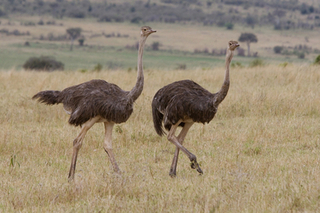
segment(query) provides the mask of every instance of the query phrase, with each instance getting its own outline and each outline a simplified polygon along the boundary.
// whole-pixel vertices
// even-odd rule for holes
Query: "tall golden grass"
[[[153,128],[151,112],[151,101],[156,91],[163,86],[176,80],[193,79],[211,92],[218,91],[223,81],[224,69],[184,71],[169,71],[145,70],[145,88],[135,105],[133,114],[128,122],[115,126],[113,133],[114,152],[120,168],[123,172],[121,176],[115,175],[107,156],[102,147],[104,131],[103,124],[96,124],[88,133],[79,155],[74,183],[68,183],[67,178],[72,152],[72,141],[80,130],[67,124],[68,117],[61,106],[46,106],[30,99],[38,91],[48,89],[58,90],[92,79],[103,79],[115,83],[125,90],[131,90],[137,77],[135,72],[120,71],[90,72],[86,73],[74,72],[57,72],[49,73],[41,72],[7,71],[0,72],[0,183],[0,212],[317,212],[320,208],[320,70],[317,66],[288,66],[286,67],[269,66],[257,68],[239,68],[231,70],[231,85],[228,95],[221,105],[216,116],[209,125],[195,124],[186,136],[185,147],[196,155],[204,172],[202,176],[190,168],[189,159],[182,153],[179,160],[176,179],[168,176],[175,147],[164,137],[157,136]]]

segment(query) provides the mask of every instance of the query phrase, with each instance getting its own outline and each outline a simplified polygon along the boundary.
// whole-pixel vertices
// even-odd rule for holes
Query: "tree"
[[[249,14],[248,14],[246,18],[245,19],[246,23],[250,26],[251,26],[252,30],[253,29],[256,23],[256,18],[253,16]]]
[[[157,51],[159,50],[160,43],[158,42],[153,42],[151,46],[152,46],[152,50]]]
[[[68,35],[70,36],[71,42],[70,51],[74,50],[73,49],[73,43],[75,39],[79,37],[82,31],[82,29],[80,28],[69,28],[66,30]]]
[[[248,51],[248,56],[250,56],[250,43],[254,43],[258,42],[258,40],[255,34],[251,33],[241,33],[241,34],[238,40],[241,42],[245,42],[247,43]]]

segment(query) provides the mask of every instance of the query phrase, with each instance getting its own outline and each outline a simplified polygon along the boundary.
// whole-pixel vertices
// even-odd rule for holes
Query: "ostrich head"
[[[148,26],[144,26],[142,27],[141,28],[141,36],[143,37],[147,37],[151,34],[157,31],[153,30],[152,29],[152,28]]]
[[[240,46],[237,41],[229,41],[228,44],[228,49],[232,51],[233,51],[238,47]]]

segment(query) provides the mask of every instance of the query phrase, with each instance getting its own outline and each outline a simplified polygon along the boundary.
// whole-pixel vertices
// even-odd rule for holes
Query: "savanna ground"
[[[61,106],[45,106],[30,99],[39,90],[52,89],[57,90],[93,79],[105,79],[128,91],[132,88],[136,79],[137,50],[124,49],[126,45],[135,45],[138,39],[140,25],[125,23],[101,23],[88,19],[79,21],[71,19],[58,20],[56,25],[20,26],[21,21],[39,21],[40,17],[26,17],[14,16],[8,20],[1,18],[1,28],[23,32],[30,31],[30,36],[7,36],[0,33],[0,69],[0,125],[0,212],[243,212],[316,212],[320,207],[320,170],[319,166],[320,130],[320,68],[312,65],[316,55],[309,53],[304,59],[274,54],[273,47],[277,45],[283,46],[307,45],[320,49],[318,29],[312,30],[274,31],[267,27],[248,28],[237,26],[232,31],[216,27],[207,27],[194,24],[169,24],[153,23],[149,25],[158,31],[148,38],[147,45],[160,41],[160,51],[145,51],[144,59],[145,73],[145,88],[134,107],[134,112],[128,122],[115,126],[113,133],[113,147],[122,175],[115,175],[103,147],[104,128],[102,124],[97,124],[88,132],[78,158],[74,183],[68,183],[67,179],[72,153],[72,142],[80,130],[67,123],[68,117]],[[224,56],[217,57],[191,54],[196,49],[225,48],[228,40],[237,40],[241,33],[246,31],[255,33],[260,41],[251,45],[252,52],[258,52],[266,66],[251,68],[247,66],[253,58],[235,56],[233,60],[245,66],[231,69],[231,86],[228,95],[221,105],[214,120],[209,125],[195,124],[187,135],[185,146],[197,156],[205,175],[200,176],[190,166],[188,158],[181,152],[176,179],[168,176],[175,147],[166,138],[157,136],[153,128],[151,113],[151,99],[159,88],[175,80],[192,79],[213,93],[219,90],[224,76]],[[31,56],[51,55],[65,64],[65,71],[50,73],[21,71],[22,64]],[[40,35],[47,36],[50,32],[56,36],[63,35],[68,27],[81,27],[86,38],[84,47],[75,46],[74,51],[69,50],[70,41],[55,41],[39,40]],[[102,33],[119,33],[130,37],[104,37]],[[104,65],[101,72],[91,72],[96,64]],[[175,70],[182,64],[186,64],[186,70]],[[30,46],[23,46],[26,41],[30,42]],[[45,22],[51,18],[41,17]],[[240,47],[247,48],[242,42]]]
[[[104,128],[102,124],[96,124],[88,133],[79,154],[74,183],[68,183],[67,178],[72,152],[72,141],[80,130],[67,123],[68,117],[61,106],[47,106],[31,100],[32,95],[41,90],[50,89],[60,89],[96,78],[115,83],[127,91],[133,87],[136,77],[136,72],[127,70],[92,72],[56,72],[52,73],[17,71],[0,72],[0,121],[1,125],[0,134],[0,212],[7,212],[317,212],[320,208],[320,118],[320,70],[318,66],[300,65],[289,65],[284,68],[274,65],[264,67],[246,68],[232,68],[231,73],[231,85],[228,95],[221,105],[215,118],[209,125],[195,124],[190,130],[184,144],[199,160],[204,173],[202,176],[190,168],[189,159],[181,152],[176,178],[171,178],[168,174],[175,148],[166,138],[157,136],[153,128],[150,104],[154,94],[158,89],[172,81],[183,79],[193,79],[213,93],[220,88],[224,75],[224,68],[202,69],[178,71],[160,71],[156,69],[146,69],[144,91],[135,104],[133,114],[128,122],[115,126],[113,133],[113,143],[115,155],[123,176],[115,175],[103,147]]]

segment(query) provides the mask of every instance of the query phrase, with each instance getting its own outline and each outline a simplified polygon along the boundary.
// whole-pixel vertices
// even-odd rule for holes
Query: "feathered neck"
[[[140,37],[138,54],[137,73],[137,80],[135,85],[131,91],[130,91],[128,96],[133,99],[134,102],[138,97],[139,97],[142,92],[144,84],[144,80],[143,65],[142,61],[143,55],[143,51],[147,36],[142,36]]]
[[[229,67],[230,64],[233,56],[233,51],[231,51],[228,47],[226,55],[225,70],[226,68],[225,75],[225,76],[223,84],[219,92],[217,93],[216,94],[214,98],[214,105],[217,106],[223,101],[227,94],[229,89],[230,84]]]

